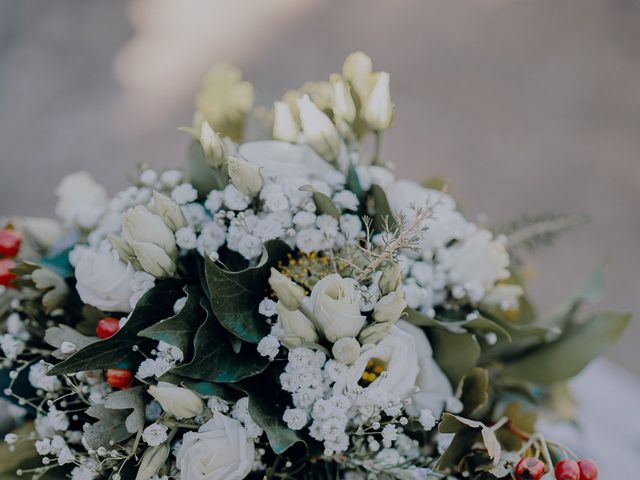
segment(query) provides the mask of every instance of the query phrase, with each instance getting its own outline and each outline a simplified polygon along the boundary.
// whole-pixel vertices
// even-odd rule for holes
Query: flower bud
[[[217,168],[221,167],[226,162],[226,155],[223,142],[211,127],[207,121],[204,121],[201,126],[200,135],[199,139],[201,144],[205,159],[212,167]]]
[[[378,72],[375,74],[375,83],[373,88],[364,105],[364,117],[367,123],[372,130],[380,132],[388,128],[391,122],[393,110],[393,105],[390,98],[389,74],[385,72]]]
[[[374,309],[373,316],[374,321],[379,323],[390,322],[396,322],[400,317],[407,306],[407,304],[402,293],[398,292],[392,292],[382,297],[377,303]]]
[[[298,99],[298,105],[302,127],[306,141],[321,157],[330,162],[334,162],[339,155],[341,142],[340,135],[334,124],[324,112],[323,112],[310,100],[308,95],[304,95],[301,99]]]
[[[354,337],[344,337],[337,340],[332,347],[332,353],[335,360],[346,365],[349,365],[355,361],[360,355],[360,344]]]
[[[178,419],[192,418],[201,414],[204,410],[204,404],[201,398],[194,392],[185,388],[176,386],[170,383],[164,382],[160,382],[155,386],[151,385],[148,389],[148,393],[160,404],[164,411]]]
[[[298,310],[293,311],[289,310],[280,302],[277,303],[278,317],[286,336],[297,336],[307,343],[316,343],[320,340],[318,334],[312,323],[303,313]]]
[[[385,267],[380,278],[379,283],[379,288],[382,295],[385,295],[389,293],[394,292],[400,287],[402,281],[401,272],[401,268],[399,262],[394,261]]]
[[[161,217],[164,223],[174,232],[187,226],[187,222],[180,208],[180,206],[169,197],[154,190],[152,194],[153,196],[152,202],[150,208],[151,211]]]
[[[165,464],[170,454],[170,446],[168,442],[166,442],[158,446],[147,448],[142,457],[139,465],[135,480],[148,480],[154,476]]]
[[[348,79],[354,87],[358,96],[362,99],[368,96],[369,90],[369,85],[372,73],[372,62],[371,58],[362,52],[358,51],[351,54],[346,58],[343,67],[343,76]]]
[[[228,156],[228,170],[231,183],[239,190],[249,196],[254,196],[259,193],[262,188],[263,180],[259,166],[240,157],[232,156]]]
[[[174,234],[168,226],[164,222],[160,216],[148,210],[145,206],[139,205],[129,210],[123,214],[122,236],[130,245],[134,241],[153,244],[164,250],[169,256],[174,257],[177,253],[177,249]]]
[[[375,323],[368,326],[363,329],[358,337],[358,339],[362,345],[369,344],[375,344],[384,338],[395,324],[395,322],[386,322],[382,323]]]
[[[276,296],[285,308],[291,311],[297,310],[301,307],[305,297],[306,296],[303,288],[292,281],[287,277],[274,268],[271,268],[271,274],[268,281]]]
[[[277,101],[274,104],[274,122],[272,135],[273,139],[294,143],[297,141],[299,132],[299,126],[287,102]]]
[[[143,270],[157,278],[165,278],[173,276],[176,270],[176,265],[172,258],[168,255],[166,251],[154,244],[149,242],[132,241],[130,244],[134,252],[137,261]]]
[[[126,263],[132,260],[135,256],[134,252],[129,243],[120,237],[110,233],[107,237],[109,241],[115,250],[122,261]]]
[[[341,80],[334,83],[333,87],[334,93],[333,113],[335,117],[340,119],[350,124],[354,122],[356,114],[355,105],[348,86]]]
[[[291,350],[295,348],[299,347],[303,345],[304,341],[301,337],[293,335],[283,335],[278,337],[278,339],[282,345],[284,345],[287,349]]]

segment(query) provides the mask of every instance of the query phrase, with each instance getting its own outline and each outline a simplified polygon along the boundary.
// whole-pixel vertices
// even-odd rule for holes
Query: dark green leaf
[[[128,413],[123,410],[115,410],[107,408],[104,404],[94,404],[86,410],[87,414],[99,420],[92,424],[84,424],[83,429],[84,434],[83,437],[89,447],[95,449],[102,447],[108,448],[112,441],[116,443],[121,442],[129,438],[132,434],[128,431],[125,423]]]
[[[448,320],[437,318],[431,318],[413,309],[406,309],[407,321],[417,326],[442,328],[454,333],[476,332],[483,333],[488,331],[493,332],[510,342],[511,337],[508,331],[495,321],[481,316],[474,318],[457,321],[455,320]]]
[[[505,377],[545,384],[550,384],[568,379],[576,375],[591,361],[608,350],[618,339],[626,327],[631,318],[631,314],[605,313],[593,314],[586,322],[571,324],[557,341],[537,347],[519,359],[511,360],[504,368],[502,373]]]
[[[385,225],[385,220],[389,227],[393,227],[395,224],[395,215],[391,208],[383,188],[375,184],[371,187],[370,191],[373,201],[373,212],[369,213],[373,220],[373,227],[376,232],[383,232]]]
[[[476,367],[463,379],[462,388],[461,400],[464,406],[462,415],[467,416],[471,415],[484,406],[488,400],[489,375],[486,369]]]
[[[146,293],[139,301],[126,324],[113,336],[104,340],[97,341],[83,348],[67,359],[54,366],[50,371],[50,375],[59,375],[89,370],[109,368],[123,368],[132,369],[137,365],[140,354],[134,351],[132,347],[148,340],[137,337],[140,331],[167,317],[168,313],[173,311],[173,304],[182,294],[178,281],[166,280],[159,283]]]
[[[467,333],[455,333],[442,329],[435,328],[430,330],[428,334],[432,344],[436,361],[448,378],[455,389],[464,376],[476,366],[481,352],[480,346],[474,335]]]
[[[350,191],[355,194],[358,199],[361,200],[363,193],[361,185],[354,163],[350,161],[349,167],[347,171],[347,186]]]
[[[142,330],[137,335],[164,342],[179,348],[183,353],[185,359],[191,358],[194,338],[198,328],[205,321],[205,312],[199,307],[200,297],[200,291],[197,287],[190,286],[183,288],[187,298],[185,305],[178,313],[171,317]]]
[[[222,398],[228,401],[235,401],[240,398],[240,394],[235,390],[224,384],[200,381],[176,375],[170,372],[162,376],[159,380],[188,388],[204,396],[213,396]]]
[[[325,214],[329,215],[333,217],[338,221],[340,217],[340,210],[336,207],[331,198],[324,194],[316,190],[310,185],[307,185],[300,188],[300,190],[310,192],[312,193],[313,199],[316,206],[316,214]]]
[[[194,356],[192,361],[172,369],[171,373],[200,380],[216,383],[232,383],[256,375],[264,370],[269,363],[268,359],[259,355],[254,345],[243,344],[240,354],[234,353],[224,331],[212,313],[208,309],[206,299],[201,299],[201,307],[206,311],[207,315],[205,322],[199,328],[195,337]]]
[[[230,271],[205,257],[206,277],[213,311],[220,322],[227,330],[242,340],[253,343],[257,343],[269,333],[269,327],[265,320],[258,312],[258,303],[266,296],[270,269],[290,251],[289,247],[283,242],[279,240],[272,240],[265,243],[262,257],[257,266],[238,271]]]

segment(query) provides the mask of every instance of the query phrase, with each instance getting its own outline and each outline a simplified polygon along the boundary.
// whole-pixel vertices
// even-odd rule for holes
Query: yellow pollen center
[[[372,358],[368,360],[367,365],[364,372],[362,373],[360,381],[358,382],[360,386],[365,387],[369,385],[375,381],[385,371],[386,367],[386,362],[378,358]]]

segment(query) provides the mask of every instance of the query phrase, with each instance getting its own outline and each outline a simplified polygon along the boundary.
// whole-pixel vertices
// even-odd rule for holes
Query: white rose
[[[180,470],[182,480],[240,480],[244,478],[250,473],[254,459],[255,451],[253,442],[249,440],[246,431],[239,421],[225,416],[218,412],[213,412],[214,417],[206,423],[197,432],[188,432],[183,437],[183,442],[176,455],[177,464]]]
[[[123,214],[122,223],[122,236],[128,243],[136,242],[151,243],[161,248],[170,256],[174,256],[177,250],[174,234],[159,215],[153,213],[144,206],[139,205],[129,210]]]
[[[76,225],[85,229],[89,229],[97,225],[100,218],[106,209],[108,201],[106,191],[101,185],[95,182],[89,173],[82,171],[66,176],[55,190],[58,200],[55,209],[57,215],[62,218],[66,226],[71,226]]]
[[[310,300],[315,318],[316,326],[328,341],[334,343],[341,337],[356,337],[365,324],[366,319],[360,313],[360,300],[361,294],[358,289],[356,280],[348,278],[343,278],[338,274],[331,274],[320,280],[313,288]]]
[[[403,293],[399,292],[392,292],[382,297],[377,303],[374,309],[373,318],[375,322],[396,322],[404,311],[407,306]]]
[[[121,261],[117,253],[111,249],[108,242],[102,242],[97,249],[85,247],[76,247],[71,255],[75,266],[76,288],[81,299],[85,303],[105,311],[131,312],[130,299],[133,294],[132,285],[133,276],[135,272],[131,265]]]
[[[408,413],[414,416],[419,416],[421,410],[429,409],[435,417],[439,417],[441,414],[446,401],[453,396],[453,392],[450,382],[433,357],[433,351],[429,342],[423,330],[416,326],[404,320],[400,320],[396,326],[411,336],[415,344],[418,355],[419,374],[416,380],[416,385],[421,390],[413,395],[411,404],[404,408]]]
[[[151,385],[148,389],[148,393],[162,406],[163,410],[178,419],[188,418],[192,418],[202,413],[204,409],[204,404],[201,398],[191,390],[165,382],[160,382],[155,386]]]
[[[255,141],[242,144],[239,148],[239,154],[249,161],[261,167],[262,176],[277,179],[296,177],[309,181],[319,178],[326,173],[334,171],[333,167],[318,155],[313,149],[306,145],[297,145],[282,141]]]

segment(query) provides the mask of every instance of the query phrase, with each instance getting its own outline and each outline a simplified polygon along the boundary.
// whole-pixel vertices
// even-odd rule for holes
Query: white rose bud
[[[293,311],[297,310],[301,307],[305,297],[304,289],[274,268],[271,268],[271,274],[268,282],[276,296],[286,309]]]
[[[384,295],[396,291],[400,286],[402,281],[401,274],[401,268],[398,262],[394,261],[385,267],[380,278],[379,282],[379,286],[380,292]]]
[[[298,105],[302,127],[306,141],[321,157],[330,162],[334,162],[339,155],[341,142],[340,135],[336,127],[326,114],[319,109],[309,98],[307,94],[298,100]]]
[[[165,224],[174,232],[187,226],[187,222],[178,204],[169,197],[154,190],[152,194],[153,196],[150,208],[151,211],[161,217]]]
[[[280,302],[277,303],[278,318],[285,332],[285,337],[295,336],[300,338],[307,343],[317,343],[319,339],[318,333],[312,323],[303,313],[298,310],[293,311],[289,310]]]
[[[393,105],[390,98],[389,74],[385,72],[379,72],[375,74],[375,83],[372,92],[365,101],[364,110],[364,118],[371,129],[375,131],[382,131],[388,128],[391,122],[393,109]]]
[[[153,243],[133,241],[130,244],[134,252],[137,261],[143,270],[157,278],[167,278],[173,276],[176,270],[176,264],[172,258],[167,253],[167,252]]]
[[[342,81],[338,81],[333,84],[334,95],[333,112],[335,117],[340,119],[350,124],[354,122],[356,114],[356,111],[354,102],[350,92],[350,88]]]
[[[144,206],[140,205],[129,210],[123,214],[122,236],[130,245],[134,241],[154,244],[164,250],[169,256],[174,257],[177,253],[177,249],[174,234],[158,214],[153,213]]]
[[[368,326],[363,329],[358,338],[361,344],[375,344],[387,336],[387,335],[396,322],[386,322],[382,323],[375,323]]]
[[[171,450],[169,444],[167,442],[155,447],[147,448],[142,457],[139,465],[135,480],[148,480],[154,476],[165,464],[169,456]]]
[[[278,339],[282,345],[284,345],[287,349],[291,350],[298,347],[302,346],[304,342],[302,338],[298,336],[292,335],[283,335],[278,337]]]
[[[339,362],[348,365],[352,364],[360,355],[360,344],[355,338],[349,337],[340,338],[333,346],[332,351],[333,357]]]
[[[201,398],[195,393],[185,388],[176,386],[166,382],[159,382],[157,386],[149,386],[148,393],[160,404],[164,411],[178,419],[192,418],[203,413],[204,409],[204,404]]]
[[[299,126],[287,102],[277,101],[274,104],[274,122],[272,135],[273,139],[293,143],[297,142],[299,131]]]
[[[254,196],[259,193],[263,185],[263,180],[259,166],[242,158],[234,156],[228,156],[228,170],[231,182],[237,189],[249,196]]]
[[[226,155],[224,145],[220,138],[211,127],[207,121],[204,121],[201,126],[200,137],[200,141],[203,151],[205,159],[212,167],[217,168],[221,167],[226,162]]]
[[[134,252],[129,243],[120,237],[110,233],[106,236],[114,249],[118,254],[119,258],[124,262],[130,262],[135,256]]]
[[[314,286],[311,296],[312,309],[315,317],[316,326],[329,342],[334,343],[341,337],[356,337],[365,324],[366,318],[361,315],[360,308],[361,293],[355,280],[348,278],[343,278],[338,274],[333,273],[323,278]]]
[[[382,297],[377,303],[374,309],[373,316],[374,321],[379,323],[386,322],[396,322],[400,317],[407,306],[407,304],[402,293],[398,292],[392,292]]]
[[[354,87],[358,96],[362,99],[367,97],[369,92],[369,86],[372,75],[372,62],[371,58],[362,52],[358,51],[349,55],[345,60],[343,67],[343,76],[348,79]]]

